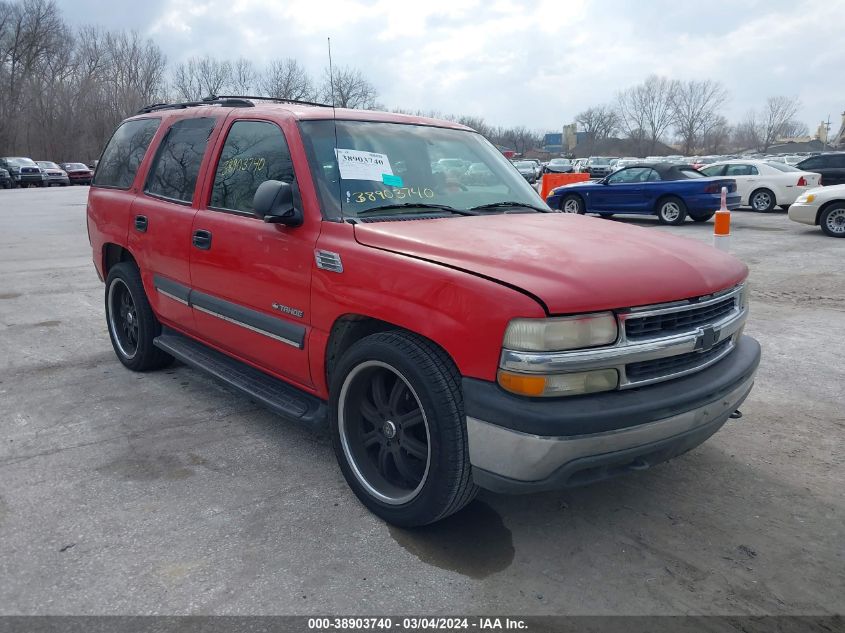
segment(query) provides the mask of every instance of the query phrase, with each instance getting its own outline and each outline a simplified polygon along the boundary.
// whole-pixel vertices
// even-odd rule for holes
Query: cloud
[[[557,130],[587,106],[612,100],[617,91],[656,73],[682,79],[707,78],[723,81],[731,94],[727,115],[736,120],[750,109],[760,107],[769,95],[798,95],[804,104],[799,116],[813,128],[830,113],[835,122],[845,105],[845,41],[840,32],[845,20],[845,4],[816,0],[693,3],[566,0],[521,1],[513,0],[428,0],[419,3],[388,0],[155,0],[144,5],[146,18],[121,25],[145,31],[159,43],[173,62],[204,53],[221,57],[246,57],[261,65],[276,57],[296,57],[318,78],[327,62],[326,38],[331,36],[335,65],[358,66],[379,90],[381,102],[388,106],[480,115],[493,123]],[[82,0],[91,11],[75,11],[79,19],[96,22],[100,18],[91,0]]]

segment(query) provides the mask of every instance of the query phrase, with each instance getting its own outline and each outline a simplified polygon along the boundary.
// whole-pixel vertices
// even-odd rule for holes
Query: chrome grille
[[[628,381],[634,383],[648,381],[668,375],[673,375],[688,372],[693,369],[702,369],[728,352],[732,346],[732,339],[726,339],[716,345],[708,351],[700,351],[626,365],[626,374]]]
[[[613,345],[566,351],[530,352],[502,349],[499,367],[512,372],[531,374],[555,374],[607,369],[616,369],[619,374],[619,389],[629,389],[669,380],[700,371],[717,362],[733,350],[742,332],[748,313],[742,298],[746,287],[739,285],[727,291],[690,300],[640,307],[617,313],[620,336]]]
[[[626,337],[630,340],[636,340],[658,336],[666,336],[690,330],[705,324],[712,323],[728,315],[736,308],[737,297],[733,296],[717,302],[699,307],[685,308],[681,311],[658,314],[648,316],[628,318],[625,322]]]

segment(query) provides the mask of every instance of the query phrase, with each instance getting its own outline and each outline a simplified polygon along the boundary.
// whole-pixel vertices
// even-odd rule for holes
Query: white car
[[[845,237],[845,184],[810,189],[802,194],[790,207],[788,211],[789,218],[794,221],[810,225],[819,225],[825,234],[832,237]]]
[[[700,170],[709,177],[728,177],[736,180],[737,190],[741,197],[741,205],[751,207],[756,211],[767,212],[779,205],[786,210],[798,197],[806,191],[821,184],[821,176],[816,173],[803,171],[784,163],[761,160],[750,160],[739,159],[719,162],[708,165]]]

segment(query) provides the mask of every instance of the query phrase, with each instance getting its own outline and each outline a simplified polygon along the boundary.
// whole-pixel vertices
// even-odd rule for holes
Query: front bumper
[[[493,383],[466,378],[463,382],[470,459],[476,484],[491,490],[512,493],[543,491],[586,484],[633,470],[640,470],[675,457],[699,445],[719,429],[746,398],[752,387],[760,357],[760,345],[745,335],[731,354],[705,370],[682,378],[642,388],[546,401],[541,401],[507,394]]]
[[[18,183],[35,184],[39,184],[46,181],[42,174],[38,173],[28,173],[24,174],[13,174],[14,181]]]
[[[818,215],[819,207],[813,204],[799,203],[793,203],[788,210],[788,217],[795,222],[811,225],[815,225],[817,224],[816,220]]]

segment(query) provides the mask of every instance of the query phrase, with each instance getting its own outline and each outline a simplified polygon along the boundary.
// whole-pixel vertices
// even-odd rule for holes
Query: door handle
[[[210,231],[204,230],[195,230],[192,236],[192,243],[194,247],[203,250],[209,250],[211,247],[212,235]]]
[[[143,233],[147,231],[148,225],[148,217],[141,215],[136,215],[134,221],[135,229],[139,232]]]

